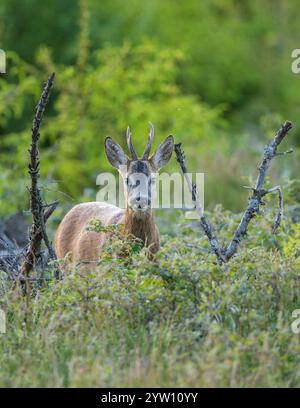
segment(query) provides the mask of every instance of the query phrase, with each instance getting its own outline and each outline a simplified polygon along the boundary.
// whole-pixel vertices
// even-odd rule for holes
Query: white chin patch
[[[141,208],[143,209],[136,208],[132,208],[132,209],[137,217],[142,218],[148,213],[150,209],[148,207],[146,208]]]

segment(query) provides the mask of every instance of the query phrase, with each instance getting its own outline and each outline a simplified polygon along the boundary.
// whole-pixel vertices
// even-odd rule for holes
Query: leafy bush
[[[299,256],[284,249],[290,233],[287,222],[277,238],[270,238],[270,227],[274,214],[268,212],[253,223],[248,237],[237,256],[228,264],[221,268],[216,263],[215,257],[210,253],[206,239],[194,225],[184,222],[178,225],[177,237],[163,236],[158,265],[149,262],[144,251],[134,253],[130,263],[114,256],[114,250],[102,259],[91,273],[79,268],[72,269],[60,283],[52,283],[27,300],[16,289],[8,289],[1,299],[1,307],[7,311],[8,320],[7,333],[0,338],[0,385],[5,386],[211,386],[297,387],[300,383],[299,373],[300,353],[298,336],[291,331],[292,311],[299,308]],[[220,238],[227,241],[238,221],[228,213],[217,208],[211,216],[214,223],[218,225]]]
[[[55,67],[47,50],[40,53],[38,60],[42,66],[37,73],[32,67],[16,58],[14,54],[9,55],[15,77],[11,75],[9,81],[0,81],[0,98],[3,102],[3,107],[0,113],[0,123],[3,129],[9,128],[14,120],[14,131],[3,135],[0,141],[1,153],[1,176],[0,190],[3,208],[1,212],[5,213],[18,207],[24,207],[24,198],[26,193],[27,167],[27,153],[30,137],[30,126],[33,114],[33,108],[44,72],[50,69],[58,72],[53,99],[54,104],[47,111],[41,137],[42,175],[46,190],[56,190],[56,199],[60,191],[76,199],[90,200],[96,197],[96,178],[100,171],[112,170],[105,156],[103,145],[105,136],[109,134],[125,145],[125,128],[131,123],[135,145],[139,153],[143,152],[149,129],[148,121],[155,123],[157,135],[154,141],[156,145],[170,133],[176,130],[176,137],[180,140],[188,140],[187,153],[191,152],[191,161],[196,164],[200,157],[195,155],[195,146],[199,147],[199,152],[204,151],[209,142],[212,152],[220,142],[220,137],[216,138],[217,129],[216,118],[218,118],[218,128],[222,127],[222,121],[219,117],[220,109],[213,109],[198,101],[196,97],[191,95],[184,95],[175,83],[175,78],[182,55],[177,51],[159,48],[150,42],[136,47],[126,45],[120,49],[108,47],[104,50],[95,52],[96,69],[86,65],[84,73],[75,66]],[[18,119],[24,121],[26,116],[26,128],[18,129]],[[60,197],[63,202],[66,196],[61,194]],[[30,114],[27,110],[31,106]],[[17,178],[12,174],[18,174]]]

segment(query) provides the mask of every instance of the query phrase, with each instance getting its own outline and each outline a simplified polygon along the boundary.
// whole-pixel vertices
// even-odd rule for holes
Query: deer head
[[[142,157],[138,158],[136,151],[133,146],[131,133],[128,126],[126,136],[127,142],[131,157],[127,157],[120,145],[115,142],[112,138],[107,137],[105,141],[105,148],[107,157],[112,166],[117,168],[123,179],[126,205],[128,209],[134,212],[141,217],[150,212],[154,202],[155,196],[155,181],[157,172],[169,162],[174,148],[174,143],[173,136],[169,136],[162,142],[153,155],[149,157],[154,135],[154,127],[151,125],[148,141]]]

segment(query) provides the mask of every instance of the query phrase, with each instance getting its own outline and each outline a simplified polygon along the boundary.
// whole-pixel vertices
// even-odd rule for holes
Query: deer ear
[[[153,155],[150,160],[154,166],[158,169],[159,169],[166,165],[169,161],[172,155],[174,148],[174,139],[172,135],[171,135],[166,138],[164,142],[161,143]]]
[[[111,137],[107,137],[105,140],[105,149],[106,155],[111,165],[118,169],[119,169],[121,165],[126,165],[128,160],[128,159],[120,145],[115,142]]]

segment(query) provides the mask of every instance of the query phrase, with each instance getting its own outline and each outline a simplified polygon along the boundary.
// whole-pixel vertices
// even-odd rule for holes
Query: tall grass
[[[228,387],[296,387],[300,385],[300,349],[299,336],[291,331],[292,311],[300,307],[299,250],[299,235],[287,220],[279,235],[275,237],[270,235],[271,214],[267,213],[255,221],[238,255],[225,268],[220,268],[210,253],[205,239],[195,225],[183,221],[177,228],[175,237],[163,236],[158,264],[149,263],[143,251],[133,254],[130,262],[115,258],[113,246],[108,248],[104,258],[91,273],[74,267],[59,284],[54,282],[26,298],[3,278],[0,306],[7,314],[7,333],[0,336],[0,385],[8,387],[51,387],[153,386]],[[213,214],[213,223],[218,223],[221,240],[228,239],[239,219],[216,209]]]

